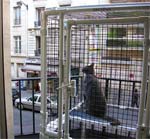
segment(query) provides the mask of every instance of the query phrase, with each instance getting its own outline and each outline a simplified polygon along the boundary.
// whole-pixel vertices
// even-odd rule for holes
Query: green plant
[[[131,41],[127,41],[128,48],[129,47],[139,47],[143,46],[143,41],[135,40],[129,40]]]
[[[108,38],[121,38],[126,35],[126,28],[110,28],[108,32]]]

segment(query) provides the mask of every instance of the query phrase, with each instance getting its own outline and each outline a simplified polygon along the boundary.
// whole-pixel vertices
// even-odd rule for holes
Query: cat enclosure
[[[42,49],[42,93],[41,122],[41,130],[40,134],[42,139],[49,138],[101,138],[105,138],[109,137],[116,138],[140,138],[149,136],[149,109],[150,103],[149,82],[148,60],[149,46],[149,27],[150,3],[132,3],[130,4],[119,4],[79,7],[71,7],[51,9],[47,9],[42,16],[42,22],[41,35],[42,39],[41,43]],[[100,85],[100,90],[104,93],[106,104],[106,112],[104,117],[99,117],[88,113],[85,103],[88,92],[88,88],[91,88],[92,94],[97,86]],[[92,76],[97,84],[93,88],[91,81],[86,87],[84,83],[90,80],[83,72],[83,68],[91,64],[94,64],[94,74]],[[101,113],[101,108],[98,106],[100,98],[97,95],[93,100],[88,102],[94,103],[93,108],[98,107],[97,113]],[[54,108],[54,104],[47,102],[47,97],[54,100],[57,107]],[[51,106],[47,110],[47,105]],[[95,94],[99,94],[98,90]]]

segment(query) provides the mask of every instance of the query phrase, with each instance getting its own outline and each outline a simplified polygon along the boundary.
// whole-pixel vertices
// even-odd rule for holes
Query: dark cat
[[[85,105],[87,113],[93,115],[93,116],[102,117],[104,118],[106,113],[106,101],[103,91],[102,93],[101,84],[98,80],[94,74],[94,64],[89,65],[91,66],[87,66],[82,69],[82,72],[86,74],[84,81],[84,89],[85,101]]]
[[[87,66],[82,69],[82,72],[86,74],[84,81],[84,90],[85,102],[86,112],[91,115],[102,118],[103,119],[109,121],[111,125],[120,125],[120,121],[108,116],[106,116],[106,111],[107,105],[105,96],[101,88],[101,84],[98,80],[96,76],[94,74],[94,64],[89,65],[91,66]]]

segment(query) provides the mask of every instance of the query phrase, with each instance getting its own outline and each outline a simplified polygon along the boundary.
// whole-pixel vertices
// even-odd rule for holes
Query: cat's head
[[[92,65],[86,66],[82,69],[82,71],[83,73],[88,74],[93,74],[94,76],[94,63],[90,64]]]

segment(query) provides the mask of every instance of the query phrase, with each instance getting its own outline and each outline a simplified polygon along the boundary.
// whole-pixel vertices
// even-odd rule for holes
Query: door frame
[[[136,24],[142,23],[144,27],[144,44],[143,49],[144,47],[143,60],[143,69],[142,82],[140,102],[138,119],[137,130],[136,138],[139,139],[140,139],[147,134],[148,134],[149,130],[147,130],[147,127],[149,127],[149,123],[144,123],[147,121],[143,118],[144,116],[145,105],[146,91],[147,80],[148,66],[148,60],[149,42],[149,18],[147,17],[131,17],[127,18],[112,18],[97,20],[68,20],[67,23],[67,39],[66,56],[67,54],[66,61],[66,66],[64,78],[65,84],[70,84],[71,82],[70,70],[71,68],[71,60],[70,56],[71,48],[71,29],[73,25],[80,25],[85,24],[83,25],[94,24],[109,24],[129,23],[133,24],[134,23],[138,23]],[[67,91],[66,95],[65,110],[65,120],[64,133],[64,137],[67,139],[69,138],[69,109],[70,95],[68,91]],[[150,106],[146,106],[146,115],[149,115],[150,112],[149,109]],[[146,116],[148,122],[150,120],[148,116]],[[150,91],[149,90],[147,95],[150,95]],[[143,128],[145,132],[143,134]],[[146,126],[142,127],[144,126],[142,125],[148,125]],[[150,101],[149,99],[148,101]],[[149,98],[150,100],[150,97]]]

